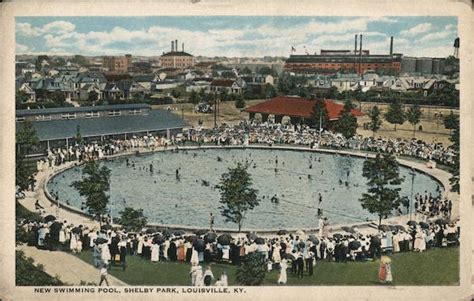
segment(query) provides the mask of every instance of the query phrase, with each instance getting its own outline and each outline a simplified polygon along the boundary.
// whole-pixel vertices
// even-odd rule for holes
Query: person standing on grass
[[[127,244],[127,238],[126,236],[122,236],[122,238],[118,245],[119,249],[120,262],[122,266],[123,271],[125,271],[126,265]]]
[[[214,277],[210,266],[207,266],[206,270],[204,274],[204,282],[205,286],[210,286]]]
[[[196,286],[196,280],[197,276],[198,266],[197,262],[192,262],[192,265],[190,273],[191,281],[191,286]]]
[[[286,258],[285,260],[284,258],[280,264],[281,269],[280,270],[280,274],[278,280],[278,284],[286,284],[287,280],[287,270],[288,266]]]
[[[93,248],[94,267],[98,268],[100,267],[102,262],[101,261],[101,250],[99,246],[100,245],[95,244]]]
[[[103,282],[104,281],[105,281],[107,286],[109,286],[109,283],[107,277],[108,273],[107,269],[107,265],[105,264],[104,263],[100,271],[100,279],[99,286],[101,286]]]

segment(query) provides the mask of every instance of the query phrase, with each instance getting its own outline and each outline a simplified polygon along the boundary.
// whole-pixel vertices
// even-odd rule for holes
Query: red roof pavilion
[[[296,96],[279,96],[269,100],[247,108],[244,110],[249,113],[257,113],[273,115],[306,118],[311,118],[312,111],[316,100],[304,98]],[[324,100],[326,104],[326,108],[328,112],[329,121],[335,121],[339,119],[339,115],[344,106],[331,100]],[[352,109],[351,113],[356,117],[364,115],[359,109]]]

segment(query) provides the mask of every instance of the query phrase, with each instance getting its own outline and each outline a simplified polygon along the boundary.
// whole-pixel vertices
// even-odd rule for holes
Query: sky
[[[453,53],[453,42],[457,35],[457,18],[448,16],[384,17],[330,17],[246,16],[156,16],[154,17],[16,17],[16,54],[83,55],[122,55],[128,53],[134,55],[157,56],[170,50],[172,40],[178,40],[179,51],[184,41],[184,50],[196,56],[258,57],[269,56],[290,56],[292,45],[298,54],[308,53],[313,54],[321,49],[354,49],[354,34],[363,34],[363,48],[374,54],[388,54],[390,37],[394,36],[394,53],[402,53],[406,56],[422,56],[445,57]]]

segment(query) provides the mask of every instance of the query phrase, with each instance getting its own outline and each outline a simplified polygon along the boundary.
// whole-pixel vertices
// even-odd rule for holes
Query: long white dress
[[[75,234],[71,233],[70,244],[70,250],[74,252],[77,250],[77,236]]]
[[[154,262],[158,262],[159,260],[159,245],[157,244],[152,244],[151,249],[151,261]]]
[[[59,242],[62,244],[66,242],[66,236],[64,228],[60,228],[62,229],[59,232]]]
[[[281,258],[280,251],[281,247],[278,245],[275,247],[274,248],[272,256],[272,260],[276,263],[280,263],[281,262]]]
[[[280,263],[281,269],[278,281],[279,284],[286,284],[287,280],[287,269],[288,267],[286,259],[284,259],[283,261],[282,259],[281,265]]]
[[[163,254],[165,259],[168,260],[168,251],[170,243],[169,239],[168,241],[167,239],[164,243],[164,245]]]
[[[222,259],[227,260],[229,260],[229,250],[230,252],[229,246],[224,246],[222,249]]]
[[[139,236],[138,241],[137,250],[137,254],[140,254],[138,255],[142,254],[143,246],[144,241],[143,236]]]
[[[422,232],[421,231],[417,231],[415,236],[414,249],[417,250],[421,251],[422,245],[422,244],[426,244],[425,243]]]
[[[201,266],[198,266],[198,268],[196,272],[196,275],[195,286],[204,286],[204,278],[202,268]]]
[[[191,286],[196,286],[196,281],[197,273],[198,269],[199,269],[197,265],[193,265],[191,268],[191,273],[190,271],[191,279]]]
[[[88,236],[89,236],[90,247],[93,248],[94,246],[94,241],[97,237],[97,233],[93,231],[91,231]]]
[[[191,264],[199,264],[198,252],[193,248],[192,252],[191,261],[190,259]]]
[[[108,264],[111,259],[111,256],[109,248],[107,244],[102,244],[101,251],[101,257],[102,261],[106,264]]]
[[[400,252],[399,241],[400,240],[399,237],[400,237],[398,233],[393,236],[393,252],[396,253]]]

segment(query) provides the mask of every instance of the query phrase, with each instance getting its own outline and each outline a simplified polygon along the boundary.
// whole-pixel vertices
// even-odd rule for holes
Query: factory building
[[[391,37],[389,54],[376,55],[370,54],[370,50],[364,50],[362,40],[363,36],[361,34],[359,48],[358,50],[357,35],[355,37],[355,45],[354,50],[321,50],[320,54],[310,55],[311,54],[301,55],[292,55],[285,61],[285,70],[297,73],[335,73],[339,71],[351,71],[359,74],[363,74],[367,71],[374,71],[382,69],[389,70],[393,70],[397,72],[401,72],[401,66],[402,54],[393,53],[393,37]]]
[[[411,74],[415,73],[424,75],[427,74],[441,74],[445,73],[446,58],[418,57],[402,57],[402,64],[401,73],[403,74],[407,73]]]
[[[160,61],[161,67],[168,68],[184,69],[195,66],[195,57],[190,54],[184,51],[184,43],[182,43],[182,48],[180,52],[178,49],[178,40],[174,40],[176,41],[171,41],[171,52],[163,53],[161,57],[160,56]]]

